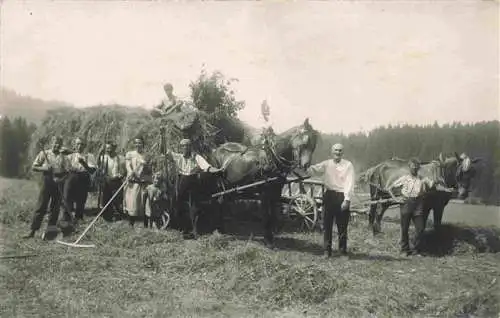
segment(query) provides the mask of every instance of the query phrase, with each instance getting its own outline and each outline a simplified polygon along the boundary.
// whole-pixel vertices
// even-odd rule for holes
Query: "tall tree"
[[[243,124],[237,118],[237,114],[245,105],[244,101],[237,100],[235,93],[231,86],[238,80],[234,79],[226,79],[222,73],[218,72],[214,72],[210,75],[203,69],[197,79],[190,83],[191,97],[195,107],[208,114],[209,122],[213,125],[219,128],[219,133],[216,137],[216,143],[222,143],[228,141],[236,141],[241,142],[245,135]]]

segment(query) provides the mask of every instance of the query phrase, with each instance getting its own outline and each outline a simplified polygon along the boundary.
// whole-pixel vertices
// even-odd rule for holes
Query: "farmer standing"
[[[94,173],[97,168],[95,159],[93,154],[84,152],[86,145],[85,141],[81,138],[76,138],[74,142],[74,152],[68,155],[69,167],[69,175],[65,182],[63,194],[64,206],[64,217],[65,221],[70,221],[73,208],[76,204],[75,215],[75,226],[78,221],[83,220],[83,214],[90,187],[90,175]]]
[[[102,169],[103,179],[102,196],[104,204],[108,202],[120,187],[123,182],[123,179],[126,173],[125,160],[122,156],[118,155],[116,151],[117,146],[115,142],[109,140],[105,145],[104,154],[100,159],[99,165]],[[111,204],[106,209],[103,213],[103,219],[109,222],[112,221],[114,216],[119,217],[123,214],[122,207],[123,209],[123,193],[121,190],[120,192]]]
[[[180,147],[181,153],[177,153],[172,151],[168,151],[168,154],[172,156],[174,162],[179,173],[179,177],[177,187],[177,201],[178,205],[176,210],[181,211],[182,204],[190,201],[192,208],[197,209],[198,207],[199,191],[197,191],[198,182],[196,174],[200,172],[218,173],[222,170],[212,166],[200,155],[192,151],[192,144],[190,139],[182,139],[180,142]]]
[[[143,193],[148,183],[151,183],[151,170],[144,152],[144,139],[139,136],[134,139],[135,150],[127,152],[125,158],[125,163],[127,174],[128,183],[124,189],[124,209],[129,218],[129,224],[133,227],[137,218],[144,216],[144,210]]]
[[[43,176],[38,200],[31,226],[31,232],[23,238],[30,238],[34,237],[35,233],[40,229],[42,221],[46,213],[50,200],[50,215],[46,232],[43,239],[49,239],[53,236],[57,235],[57,224],[62,196],[62,189],[64,180],[69,164],[65,155],[60,152],[63,140],[58,135],[51,138],[52,144],[51,149],[40,151],[33,162],[32,171],[41,172]]]
[[[419,159],[413,158],[408,162],[410,173],[403,176],[395,181],[391,186],[389,191],[394,198],[393,189],[401,187],[401,194],[403,198],[401,201],[400,210],[401,234],[401,252],[409,255],[420,254],[422,234],[423,234],[425,228],[423,210],[423,196],[428,190],[434,186],[433,182],[429,179],[420,177],[418,174],[420,167]],[[410,247],[409,240],[409,229],[412,219],[415,227],[415,236],[413,242],[413,247]]]
[[[347,255],[347,243],[348,225],[350,217],[350,204],[352,195],[354,190],[355,176],[354,168],[351,162],[343,158],[343,152],[344,148],[342,144],[338,143],[331,147],[332,158],[312,166],[308,170],[309,173],[323,175],[323,180],[326,190],[323,195],[324,213],[323,221],[324,231],[324,255],[331,258],[332,252],[332,231],[334,218],[337,225],[338,235],[338,245],[341,255]]]

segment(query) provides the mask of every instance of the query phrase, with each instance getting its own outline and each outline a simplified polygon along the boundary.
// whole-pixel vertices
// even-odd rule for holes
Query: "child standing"
[[[163,227],[163,223],[161,218],[163,214],[167,209],[168,205],[168,198],[166,190],[164,186],[161,181],[163,180],[161,173],[155,173],[153,176],[153,183],[147,186],[144,195],[145,208],[144,225],[145,228],[151,227],[152,229],[154,223],[159,228]]]

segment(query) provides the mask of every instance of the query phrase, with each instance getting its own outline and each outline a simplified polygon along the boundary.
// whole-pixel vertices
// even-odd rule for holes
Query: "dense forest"
[[[340,134],[323,134],[315,152],[314,159],[317,162],[329,157],[331,145],[337,142],[343,143],[345,147],[345,157],[353,162],[357,171],[360,172],[371,166],[391,157],[407,158],[416,157],[423,161],[437,159],[440,153],[447,156],[464,153],[473,158],[479,157],[482,159],[479,165],[472,196],[484,203],[493,204],[500,204],[500,121],[489,121],[470,124],[455,123],[442,125],[437,124],[420,126],[412,126],[408,125],[380,127],[369,132],[344,135]]]

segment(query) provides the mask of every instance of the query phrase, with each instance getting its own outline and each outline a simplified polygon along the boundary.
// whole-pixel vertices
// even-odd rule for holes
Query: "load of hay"
[[[179,143],[181,139],[187,138],[191,139],[194,151],[206,156],[218,144],[230,141],[246,143],[254,132],[236,117],[237,112],[244,107],[245,102],[236,100],[233,90],[229,87],[232,81],[225,80],[223,75],[217,72],[209,76],[203,69],[198,79],[190,84],[191,97],[184,100],[177,98],[173,93],[173,86],[168,83],[163,86],[167,97],[162,103],[151,110],[138,107],[127,107],[118,105],[89,107],[80,109],[68,107],[51,110],[32,136],[29,149],[29,156],[32,160],[41,149],[50,147],[49,142],[50,138],[55,135],[63,136],[64,142],[63,146],[70,150],[74,149],[72,143],[77,136],[87,141],[87,151],[93,153],[97,157],[107,141],[114,141],[118,146],[118,152],[122,155],[133,147],[132,143],[136,136],[141,136],[145,142],[145,153],[151,160],[153,170],[158,165],[168,168],[168,163],[164,155],[166,150],[179,151]]]
[[[118,152],[123,155],[132,147],[133,139],[137,136],[142,136],[145,141],[145,151],[154,160],[162,157],[165,149],[177,150],[181,139],[188,138],[192,139],[195,152],[206,153],[215,146],[214,140],[217,130],[207,121],[204,113],[199,111],[187,114],[185,110],[180,109],[169,116],[152,116],[149,110],[138,107],[128,107],[116,105],[109,106],[99,106],[84,108],[61,108],[49,111],[47,115],[32,136],[29,149],[31,159],[43,148],[50,148],[49,141],[52,136],[59,135],[65,140],[63,146],[69,149],[73,148],[72,143],[77,136],[85,139],[87,143],[87,150],[97,156],[106,141],[114,141],[118,146]],[[189,117],[190,123],[179,127],[183,117]],[[191,112],[196,111],[190,107]]]

